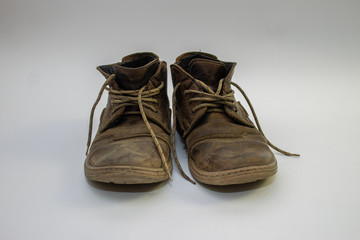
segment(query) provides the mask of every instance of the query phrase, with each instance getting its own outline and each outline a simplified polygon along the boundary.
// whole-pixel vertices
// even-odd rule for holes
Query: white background
[[[30,1],[0,0],[0,7],[0,206],[0,239],[257,239],[360,239],[360,141],[359,114],[360,92],[360,1],[321,1],[317,0],[281,1],[256,0],[252,1],[159,1],[52,1],[38,0]],[[120,186],[96,184],[87,181],[82,173],[90,110],[104,79],[94,68],[99,65],[116,62],[128,54],[141,51],[153,51],[170,65],[181,52],[200,50],[216,54],[221,60],[238,62],[233,80],[243,87],[252,101],[266,135],[272,142],[286,150],[303,154],[298,159],[276,154],[279,164],[277,175],[263,182],[241,186],[214,188],[187,183],[175,168],[173,172],[174,181],[154,186]],[[186,153],[179,137],[177,143],[180,160],[188,173]],[[106,100],[105,95],[96,113],[96,120]],[[169,95],[173,87],[169,83]]]

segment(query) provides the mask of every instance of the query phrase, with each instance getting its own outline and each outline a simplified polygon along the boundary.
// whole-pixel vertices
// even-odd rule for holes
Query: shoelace
[[[236,103],[233,91],[225,95],[220,95],[223,85],[224,78],[220,80],[216,93],[211,88],[201,81],[194,79],[196,83],[202,87],[206,92],[195,90],[185,90],[184,94],[186,95],[191,93],[201,95],[201,97],[195,97],[189,100],[192,102],[197,101],[204,102],[197,106],[192,109],[192,112],[195,112],[200,109],[205,107],[209,107],[209,112],[224,112],[224,108],[220,108],[225,105],[236,109]],[[171,135],[172,139],[172,146],[174,158],[180,172],[183,177],[191,183],[196,184],[191,178],[189,178],[183,170],[177,157],[176,150],[175,140],[176,124],[176,96],[176,92],[180,86],[179,82],[174,88],[172,99],[173,119],[173,127]],[[233,82],[230,83],[237,88],[242,94],[251,110],[253,117],[254,117],[257,128],[262,134],[266,140],[267,144],[275,150],[287,156],[301,156],[298,154],[290,153],[281,149],[277,147],[268,140],[265,135],[261,127],[254,109],[249,99],[244,91],[240,86]]]
[[[163,164],[165,170],[168,175],[170,180],[172,181],[172,177],[164,154],[159,142],[154,132],[151,127],[143,107],[150,109],[155,112],[158,111],[148,102],[157,103],[158,101],[152,97],[158,95],[160,91],[164,86],[163,82],[156,88],[149,90],[145,90],[146,86],[143,87],[139,90],[115,90],[107,87],[115,78],[115,73],[107,78],[100,90],[97,98],[91,110],[87,146],[86,154],[87,156],[91,143],[93,124],[93,120],[94,114],[96,107],[100,100],[104,90],[107,90],[109,93],[111,103],[118,105],[113,109],[112,113],[114,113],[123,107],[130,106],[138,106],[140,111],[128,111],[123,114],[138,114],[140,113],[145,124],[155,144]]]

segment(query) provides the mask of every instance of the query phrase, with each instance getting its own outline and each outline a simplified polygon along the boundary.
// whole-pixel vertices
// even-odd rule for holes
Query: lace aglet
[[[185,178],[185,179],[194,185],[196,185],[196,182],[190,178],[188,177]]]
[[[267,139],[266,139],[269,146],[273,148],[275,150],[287,156],[293,156],[300,157],[300,154],[291,153],[283,150],[279,148],[274,145]]]
[[[287,156],[301,157],[300,156],[300,154],[287,152],[283,150],[279,149],[275,149],[278,151],[282,153]],[[279,151],[280,150],[282,151]]]
[[[196,182],[192,180],[190,180],[190,184],[191,183],[194,185],[196,185]]]
[[[288,153],[287,156],[291,156],[300,157],[300,154],[290,153]]]

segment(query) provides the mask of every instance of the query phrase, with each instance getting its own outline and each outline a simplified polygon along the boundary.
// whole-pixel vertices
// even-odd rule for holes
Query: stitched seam
[[[201,142],[205,140],[212,139],[227,139],[225,138],[232,139],[239,139],[240,141],[240,137],[244,135],[245,134],[235,135],[229,135],[225,134],[221,135],[217,134],[219,135],[211,135],[204,137],[199,138],[194,141],[193,141],[188,145],[191,145],[191,148],[189,150],[193,149],[196,146]],[[250,140],[253,142],[257,142],[261,143],[266,144],[265,142],[257,140]],[[248,140],[243,140],[243,142],[250,141]]]
[[[236,175],[240,173],[244,173],[247,174],[256,172],[260,172],[268,170],[271,170],[275,167],[272,165],[268,166],[257,166],[259,167],[254,166],[253,168],[249,169],[237,169],[236,171],[224,173],[220,172],[219,173],[213,172],[208,172],[212,174],[211,177],[220,177]],[[197,170],[193,168],[193,172],[194,170],[198,176],[199,175],[205,177],[209,177],[208,175],[198,172]]]
[[[103,170],[114,171],[118,172],[141,173],[149,175],[157,176],[160,174],[165,174],[166,176],[166,173],[163,168],[159,168],[155,170],[155,171],[151,169],[147,170],[141,169],[134,169],[130,167],[121,167],[119,166],[118,168],[114,167],[105,167],[107,166],[99,167],[94,167],[89,161],[89,163],[93,169],[91,169],[96,171],[96,170],[100,171]],[[108,174],[112,174],[110,171]],[[171,167],[172,169],[172,164]]]

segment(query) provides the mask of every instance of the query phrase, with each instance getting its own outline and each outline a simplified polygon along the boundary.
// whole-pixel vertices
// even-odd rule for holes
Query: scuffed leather
[[[114,113],[111,112],[116,108],[116,104],[112,105],[109,97],[108,102],[101,115],[99,127],[90,149],[87,159],[91,165],[95,167],[114,166],[132,166],[152,168],[162,168],[162,163],[158,151],[148,130],[140,114],[134,115],[127,115],[125,111],[132,110],[139,110],[132,107],[123,107]],[[152,112],[146,108],[144,109],[151,126],[160,143],[160,145],[169,163],[171,161],[170,152],[170,140],[169,135],[171,131],[170,124],[171,112],[167,95],[167,73],[166,62],[159,61],[159,57],[152,53],[136,53],[123,58],[122,62],[108,65],[99,66],[97,69],[107,78],[114,73],[117,81],[109,87],[118,90],[136,90],[145,85],[148,90],[159,86],[162,81],[165,85],[161,90],[159,95],[153,96],[159,103],[151,103],[157,112]],[[148,78],[144,80],[149,71],[155,71]],[[141,65],[137,67],[127,66],[132,64]],[[157,69],[149,70],[154,67],[155,65]],[[122,81],[123,85],[118,83]]]
[[[189,89],[202,91],[202,88],[195,83],[194,79],[202,81],[214,90],[216,89],[219,83],[220,79],[224,78],[222,94],[226,94],[232,91],[231,84],[231,80],[235,67],[236,63],[219,61],[216,56],[206,53],[193,52],[183,54],[177,58],[175,63],[171,65],[172,78],[174,86],[179,83],[181,84],[176,94],[176,106],[177,128],[179,133],[185,140],[188,152],[189,161],[193,161],[199,169],[212,172],[228,170],[251,166],[265,165],[273,161],[274,155],[268,146],[265,138],[254,126],[245,110],[238,101],[236,108],[224,107],[224,112],[212,112],[206,107],[192,113],[192,109],[200,103],[198,102],[191,102],[192,94],[185,95],[184,92]]]

